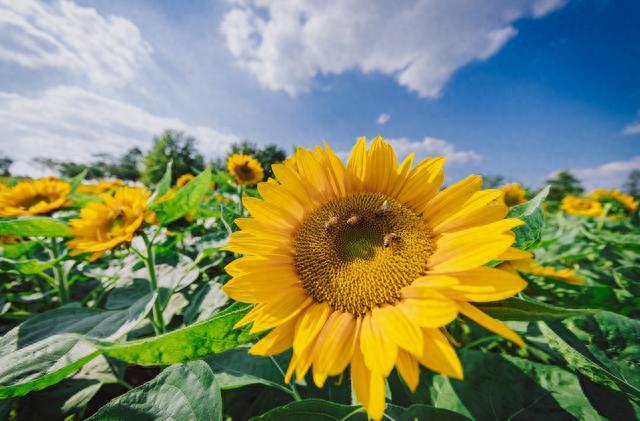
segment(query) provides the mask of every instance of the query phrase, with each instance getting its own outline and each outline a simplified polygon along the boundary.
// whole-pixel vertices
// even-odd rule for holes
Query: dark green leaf
[[[525,296],[521,298],[513,297],[501,301],[482,303],[474,303],[478,308],[490,315],[500,320],[511,321],[539,321],[563,319],[569,317],[593,314],[598,310],[584,309],[571,309],[555,306],[535,300]]]
[[[366,421],[367,417],[362,407],[338,404],[328,401],[316,399],[308,399],[306,400],[298,401],[273,409],[258,417],[253,418],[254,421],[287,420],[299,420],[303,419],[307,421],[328,420],[354,421],[359,420]]]
[[[88,420],[222,420],[222,410],[220,389],[213,373],[207,364],[202,361],[194,361],[168,367],[153,380],[116,398],[103,407]]]
[[[544,225],[544,211],[542,208],[542,204],[549,192],[549,186],[547,186],[532,199],[527,202],[513,207],[509,210],[508,217],[518,218],[524,221],[524,225],[515,228],[516,240],[514,247],[524,250],[528,250],[534,247],[541,240],[542,234],[542,229]]]
[[[78,174],[71,180],[70,185],[71,183],[71,188],[70,193],[74,193],[79,185],[80,185],[85,178],[88,172],[88,168],[85,168],[83,171]]]
[[[22,237],[34,236],[45,237],[67,237],[71,236],[68,226],[64,223],[53,218],[39,217],[22,218],[5,220],[0,220],[0,235],[10,235]]]
[[[399,421],[429,420],[448,421],[461,421],[468,420],[468,418],[458,413],[444,409],[421,404],[415,404],[406,408],[394,405],[387,405],[385,413],[388,419]]]

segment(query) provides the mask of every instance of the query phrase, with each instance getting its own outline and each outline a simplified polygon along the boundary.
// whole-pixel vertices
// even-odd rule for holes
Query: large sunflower
[[[293,374],[301,380],[312,366],[314,383],[322,387],[328,376],[340,374],[350,363],[352,381],[356,396],[372,418],[381,419],[385,403],[385,379],[395,366],[412,391],[418,386],[419,364],[451,377],[462,378],[463,372],[460,362],[443,329],[461,313],[487,328],[521,345],[523,341],[505,325],[482,312],[470,303],[498,300],[513,296],[527,284],[516,274],[482,265],[514,253],[512,228],[523,223],[516,219],[503,219],[508,211],[500,190],[480,190],[481,176],[471,176],[439,192],[444,176],[444,157],[427,159],[412,168],[413,155],[398,165],[394,151],[382,138],[376,138],[367,151],[365,139],[357,142],[346,167],[328,145],[313,151],[297,149],[294,160],[272,166],[276,180],[257,185],[263,200],[245,196],[243,203],[252,217],[235,221],[241,230],[231,235],[228,250],[247,255],[232,262],[226,269],[234,277],[223,287],[226,293],[238,301],[256,304],[237,326],[253,323],[251,332],[271,331],[251,348],[251,354],[272,355],[293,347],[293,355],[285,378],[289,382]]]
[[[598,217],[602,217],[604,213],[604,210],[601,204],[598,200],[586,198],[582,198],[570,195],[565,197],[564,197],[561,203],[561,210],[569,214],[579,216]]]
[[[103,193],[100,197],[102,201],[89,202],[80,212],[80,218],[70,220],[71,231],[75,238],[68,242],[68,246],[72,249],[71,255],[76,255],[84,253],[91,253],[91,260],[98,258],[105,252],[123,243],[132,241],[134,235],[141,227],[144,221],[153,214],[148,211],[146,202],[150,195],[149,191],[139,187],[121,187],[112,195]]]
[[[66,206],[69,202],[69,195],[71,188],[70,184],[54,177],[47,177],[42,179],[22,181],[10,188],[0,190],[0,216],[6,217],[45,214],[56,210]]]
[[[227,161],[227,168],[230,174],[233,175],[237,183],[241,185],[254,185],[261,181],[264,177],[264,170],[258,161],[251,156],[240,153],[230,155]]]

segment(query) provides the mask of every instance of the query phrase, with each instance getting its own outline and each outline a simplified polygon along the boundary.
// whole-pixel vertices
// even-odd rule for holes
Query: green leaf
[[[85,168],[83,171],[78,174],[70,181],[71,187],[70,193],[73,194],[76,190],[77,188],[85,178],[88,172],[88,168]]]
[[[30,252],[38,247],[38,241],[25,241],[12,244],[0,244],[0,256],[10,259],[16,259]]]
[[[554,306],[550,304],[544,303],[523,295],[522,298],[514,297],[500,301],[483,303],[473,303],[480,309],[490,315],[500,320],[511,321],[540,321],[564,319],[569,317],[595,314],[599,310],[583,309],[572,309]]]
[[[246,347],[240,347],[206,359],[206,360],[216,375],[216,379],[223,390],[236,388],[252,384],[262,384],[280,389],[291,395],[291,389],[284,382],[284,374],[274,357],[264,357],[248,355]],[[278,359],[283,359],[278,356]]]
[[[132,420],[136,419],[179,420],[222,420],[222,402],[220,389],[213,373],[208,365],[202,361],[195,361],[168,367],[153,380],[114,399],[92,416],[88,420]]]
[[[468,418],[458,413],[444,409],[422,404],[415,404],[406,408],[394,405],[387,405],[385,412],[386,417],[391,420],[402,421],[427,420],[450,421],[461,421],[468,420]]]
[[[211,171],[208,167],[194,179],[182,188],[176,193],[175,197],[165,202],[157,203],[151,207],[156,214],[160,225],[165,225],[182,217],[191,211],[199,207],[205,195],[211,189]]]
[[[0,235],[10,235],[24,237],[32,236],[47,237],[67,237],[71,236],[68,226],[64,223],[53,218],[39,217],[29,217],[24,218],[5,220],[0,220]]]
[[[564,322],[540,323],[539,327],[551,348],[558,352],[558,357],[565,361],[569,367],[595,382],[615,390],[621,391],[636,402],[640,402],[640,339],[640,322],[614,313],[606,312],[601,312],[593,316],[578,318]]]
[[[367,417],[362,407],[339,404],[328,401],[316,399],[306,399],[308,400],[297,401],[271,410],[260,416],[253,418],[254,421],[303,420],[309,421],[322,420],[331,420],[354,421],[359,420],[366,421]]]
[[[472,351],[461,351],[460,358],[464,371],[464,380],[451,379],[441,375],[433,376],[430,383],[422,376],[426,383],[420,385],[415,395],[409,395],[414,402],[430,402],[434,406],[456,412],[472,419],[485,420],[530,419],[562,420],[567,419],[601,419],[581,390],[580,382],[576,375],[558,367],[536,363],[523,359],[496,354]]]
[[[79,307],[75,305],[71,305],[40,314],[27,320],[0,338],[0,399],[8,397],[21,396],[29,392],[42,389],[58,382],[69,376],[86,363],[100,354],[89,340],[114,340],[124,335],[138,324],[151,310],[155,294],[148,294],[127,309],[115,311],[103,311]]]
[[[155,203],[155,201],[163,196],[170,190],[172,182],[172,168],[173,162],[171,159],[166,166],[165,172],[160,180],[156,186],[155,190],[152,196],[149,200],[149,203]]]
[[[524,220],[525,224],[515,228],[516,239],[514,247],[524,250],[528,250],[534,247],[540,242],[542,235],[542,229],[544,225],[544,212],[542,208],[542,204],[549,192],[549,186],[547,186],[532,199],[527,202],[513,207],[509,210],[508,217],[517,218]]]
[[[205,357],[232,349],[253,339],[254,335],[249,334],[247,326],[236,330],[232,326],[245,315],[250,306],[245,304],[235,303],[226,309],[218,313],[209,319],[159,336],[132,341],[113,343],[101,343],[100,348],[105,355],[134,364],[150,366],[167,365]]]

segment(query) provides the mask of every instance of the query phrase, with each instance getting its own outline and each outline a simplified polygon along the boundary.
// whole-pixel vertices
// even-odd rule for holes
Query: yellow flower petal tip
[[[441,191],[444,175],[442,157],[428,158],[414,166],[412,156],[399,163],[392,146],[378,136],[368,148],[364,137],[357,142],[345,165],[327,145],[309,150],[298,148],[292,158],[273,166],[275,180],[257,184],[262,198],[242,198],[250,217],[237,220],[240,231],[232,234],[226,249],[244,255],[226,267],[232,278],[223,289],[230,297],[256,306],[236,326],[253,323],[252,330],[271,330],[250,352],[271,356],[293,347],[293,356],[285,378],[301,378],[311,369],[316,385],[322,386],[330,376],[340,375],[349,365],[356,397],[371,418],[381,419],[385,405],[385,379],[395,366],[411,389],[418,387],[420,365],[455,378],[463,378],[462,366],[449,340],[439,329],[454,320],[470,301],[491,301],[513,296],[526,285],[518,275],[483,266],[510,251],[511,255],[523,255],[510,249],[514,239],[512,229],[523,222],[517,219],[504,219],[507,212],[496,191],[481,191],[481,176],[471,176]],[[482,321],[510,339],[513,332],[485,314]],[[235,157],[233,162],[251,166],[246,158]]]

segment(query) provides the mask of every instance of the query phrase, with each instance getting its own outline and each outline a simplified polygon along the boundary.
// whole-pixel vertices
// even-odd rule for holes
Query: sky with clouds
[[[31,160],[36,157],[89,161],[95,153],[121,154],[134,145],[147,150],[154,136],[166,128],[182,130],[196,137],[201,151],[209,158],[222,156],[233,142],[246,139],[262,144],[276,143],[290,151],[294,145],[312,146],[326,139],[344,157],[357,137],[382,135],[391,141],[400,156],[414,151],[418,157],[447,155],[450,181],[470,173],[495,174],[536,187],[558,169],[571,169],[589,187],[618,187],[632,169],[640,169],[640,3],[634,0],[456,0],[388,1],[346,0],[342,2],[271,0],[128,1],[124,0],[64,1],[0,0],[0,152],[14,159],[12,173],[38,175],[46,172]]]

